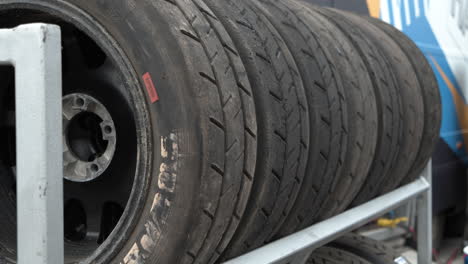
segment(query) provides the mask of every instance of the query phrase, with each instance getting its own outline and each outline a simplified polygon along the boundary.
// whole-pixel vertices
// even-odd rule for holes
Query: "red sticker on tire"
[[[146,73],[143,75],[143,79],[149,96],[151,103],[155,103],[155,102],[159,101],[159,97],[154,84],[151,76],[150,73]]]

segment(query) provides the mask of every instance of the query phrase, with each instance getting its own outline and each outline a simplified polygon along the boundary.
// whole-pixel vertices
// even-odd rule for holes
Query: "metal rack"
[[[62,131],[62,125],[61,54],[61,35],[59,26],[40,24],[30,24],[11,29],[0,30],[0,64],[13,66],[15,70],[17,172],[18,262],[22,264],[58,264],[63,263],[63,214]]]
[[[16,83],[17,169],[18,246],[18,264],[62,264],[64,260],[63,229],[62,142],[61,95],[61,55],[60,30],[58,26],[42,24],[30,24],[11,29],[0,30],[0,65],[10,65],[15,67]],[[225,263],[232,264],[282,263],[299,264],[305,263],[313,250],[350,231],[355,229],[413,199],[417,199],[418,215],[418,264],[431,264],[432,238],[431,164],[429,163],[421,178],[416,181],[390,193],[344,213]]]
[[[353,209],[284,238],[235,259],[226,262],[226,264],[257,264],[262,263],[287,264],[302,264],[307,263],[307,259],[314,250],[341,236],[354,230],[414,199],[417,199],[418,225],[417,239],[418,249],[418,264],[432,264],[432,200],[431,181],[432,177],[431,162],[429,162],[421,177],[417,180],[394,191]]]

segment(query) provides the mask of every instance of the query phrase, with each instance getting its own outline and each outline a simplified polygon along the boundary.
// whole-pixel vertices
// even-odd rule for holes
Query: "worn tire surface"
[[[293,1],[267,0],[261,0],[256,2],[272,23],[276,27],[287,44],[298,65],[300,73],[303,79],[309,106],[311,131],[310,138],[310,149],[306,172],[300,195],[296,201],[296,205],[302,206],[307,203],[308,207],[304,211],[297,208],[293,209],[294,214],[283,227],[288,229],[281,232],[283,234],[307,226],[313,218],[323,202],[333,189],[335,181],[341,172],[345,157],[348,139],[348,118],[347,99],[341,74],[333,63],[333,57],[327,47],[328,43],[324,41],[297,11],[299,4]]]
[[[433,152],[435,145],[439,137],[442,116],[441,111],[441,99],[437,80],[431,67],[425,56],[412,40],[411,40],[403,33],[392,26],[380,20],[370,17],[366,17],[374,26],[378,27],[391,37],[400,47],[407,56],[412,65],[421,88],[424,101],[424,128],[420,146],[414,163],[403,182],[409,182],[415,180],[421,173],[427,164]]]
[[[312,5],[303,3],[295,9],[314,30],[323,41],[327,41],[330,52],[332,65],[341,72],[345,93],[347,97],[348,129],[348,141],[347,150],[341,173],[336,179],[329,194],[319,207],[311,209],[309,206],[310,202],[314,197],[309,197],[310,193],[303,187],[304,192],[299,195],[304,198],[298,198],[295,208],[288,218],[289,222],[298,217],[309,219],[304,224],[308,225],[318,220],[326,219],[343,211],[348,207],[357,194],[365,180],[374,155],[377,141],[377,126],[378,122],[376,98],[373,86],[365,65],[357,50],[343,33],[325,17],[314,10]],[[296,231],[291,228],[295,224],[289,225],[287,221],[282,230],[290,230],[282,235]],[[315,215],[304,217],[309,210],[316,210]]]
[[[214,162],[210,166],[218,179],[209,179],[205,187],[206,192],[216,196],[206,196],[202,191],[203,202],[200,208],[203,212],[202,220],[197,226],[193,226],[189,237],[191,245],[181,263],[201,263],[214,262],[227,245],[239,224],[239,220],[245,209],[252,185],[256,162],[257,132],[254,102],[247,73],[237,50],[228,33],[214,13],[200,0],[173,2],[179,9],[192,26],[193,31],[189,31],[186,35],[202,44],[215,74],[205,76],[206,80],[218,86],[224,115],[224,123],[211,115],[210,120],[227,135],[225,142],[224,169]],[[213,148],[219,148],[219,142],[214,141],[210,137],[209,142]],[[229,89],[227,93],[223,95],[223,89]],[[213,188],[217,181],[219,185]],[[215,188],[221,188],[218,193]],[[232,134],[231,139],[228,134]]]
[[[364,187],[360,190],[358,195],[351,205],[355,206],[367,201],[374,196],[383,180],[388,177],[399,152],[401,146],[402,128],[403,122],[402,118],[403,114],[400,96],[397,89],[397,85],[394,74],[390,71],[390,65],[385,56],[368,38],[364,31],[339,11],[332,9],[317,9],[317,11],[326,17],[342,30],[348,38],[358,50],[365,63],[375,90],[377,102],[377,110],[379,118],[378,131],[378,140],[376,150],[370,171],[367,176]]]
[[[351,233],[343,237],[336,240],[312,253],[309,263],[322,263],[320,262],[311,262],[311,260],[329,259],[338,260],[340,261],[336,263],[360,263],[363,261],[362,263],[383,264],[394,264],[396,259],[401,256],[396,251],[389,247],[384,243],[367,238],[366,237]]]
[[[116,243],[106,241],[87,262],[98,263],[205,263],[206,259],[218,258],[216,252],[222,250],[218,245],[218,241],[228,241],[236,228],[250,192],[256,157],[256,115],[250,86],[244,66],[229,36],[222,25],[208,7],[201,0],[158,0],[126,1],[46,0],[20,1],[12,0],[0,2],[0,8],[19,7],[37,8],[65,16],[67,20],[93,20],[89,24],[103,29],[112,39],[112,44],[118,51],[134,79],[132,92],[141,95],[144,101],[135,101],[133,107],[146,110],[147,116],[142,122],[147,135],[139,140],[148,144],[148,161],[143,160],[146,171],[137,172],[148,175],[145,182],[145,195],[141,203],[126,208],[138,212],[135,220]],[[161,99],[153,104],[147,96],[142,77],[146,73],[150,73]]]
[[[382,242],[371,239],[357,234],[351,233],[331,243],[330,245],[337,248],[343,249],[367,260],[372,263],[378,263],[387,264],[394,263],[394,260],[400,256],[397,252]]]
[[[200,192],[201,202],[198,211],[201,217],[197,224],[191,227],[188,238],[189,244],[181,263],[199,263],[214,262],[227,245],[238,225],[240,217],[245,209],[252,184],[252,178],[254,174],[256,158],[256,141],[257,135],[255,111],[250,85],[245,68],[235,46],[227,32],[216,16],[201,0],[183,1],[158,1],[155,9],[168,11],[166,19],[172,22],[174,28],[180,32],[184,42],[191,42],[189,51],[193,54],[198,47],[201,55],[192,65],[197,68],[192,70],[205,80],[208,90],[206,95],[218,95],[221,108],[214,111],[205,113],[215,131],[225,134],[224,141],[217,141],[215,134],[207,138],[209,146],[208,153],[217,153],[224,144],[224,154],[218,155],[218,161],[214,161],[209,165],[211,172],[203,175],[207,181],[202,183]],[[207,72],[202,71],[201,59],[206,59]],[[211,102],[201,101],[202,107],[209,106]]]
[[[309,143],[308,111],[304,88],[295,63],[288,49],[277,32],[265,17],[246,1],[230,0],[205,0],[226,28],[232,37],[240,53],[242,60],[246,66],[256,104],[258,127],[258,144],[257,167],[255,173],[252,194],[249,200],[247,209],[241,220],[239,227],[223,256],[224,260],[239,255],[264,244],[282,223],[291,208],[292,202],[296,196],[304,175]]]
[[[397,43],[385,33],[360,16],[353,14],[340,11],[361,27],[374,42],[374,44],[382,50],[388,60],[391,67],[389,70],[393,71],[397,83],[397,87],[401,100],[404,115],[402,117],[403,122],[402,131],[401,147],[398,155],[387,177],[383,180],[374,196],[386,193],[396,188],[408,174],[410,169],[413,165],[418,153],[420,147],[424,126],[424,104],[422,96],[422,89],[419,84],[414,68],[403,51]]]
[[[379,264],[377,263],[373,263],[353,254],[341,249],[324,246],[320,248],[313,252],[307,262],[309,264]]]

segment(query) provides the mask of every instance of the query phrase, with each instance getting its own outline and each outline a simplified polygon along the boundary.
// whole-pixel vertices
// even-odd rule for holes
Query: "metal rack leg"
[[[18,264],[63,264],[63,188],[62,157],[61,72],[61,54],[60,27],[42,24],[30,24],[11,29],[0,30],[0,64],[15,66],[16,95],[17,196],[18,224]]]
[[[418,250],[418,264],[432,264],[432,185],[428,190],[423,193],[417,200],[418,220],[417,230]],[[423,174],[424,179],[428,181],[429,184],[432,184],[432,162],[430,161],[427,166]]]

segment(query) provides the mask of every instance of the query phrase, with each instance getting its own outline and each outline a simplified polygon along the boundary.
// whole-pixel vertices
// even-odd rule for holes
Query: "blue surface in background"
[[[426,55],[433,68],[439,83],[442,100],[442,120],[441,137],[457,155],[461,159],[467,162],[466,152],[465,148],[458,149],[456,144],[463,141],[462,132],[457,115],[453,97],[448,87],[435,67],[430,57],[433,57],[462,96],[461,90],[442,50],[434,34],[426,17],[423,2],[423,0],[420,0],[420,16],[416,18],[414,3],[410,0],[410,10],[411,23],[407,25],[405,13],[405,8],[402,0],[400,4],[400,9],[402,13],[402,31],[414,41]],[[393,17],[392,0],[387,0],[390,11],[390,23],[395,24]]]

